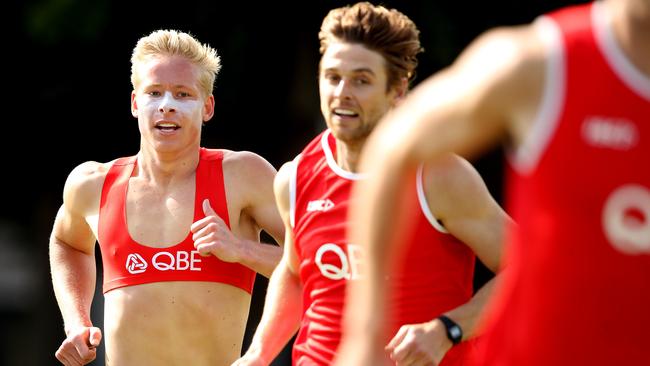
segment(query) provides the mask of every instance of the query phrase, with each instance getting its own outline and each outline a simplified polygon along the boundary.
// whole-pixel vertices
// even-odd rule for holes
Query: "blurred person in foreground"
[[[384,346],[376,341],[375,306],[388,298],[378,279],[389,273],[391,258],[402,248],[394,238],[393,217],[405,214],[396,199],[421,161],[440,161],[450,150],[471,158],[504,140],[510,145],[507,208],[518,225],[508,234],[503,273],[481,326],[486,332],[475,361],[480,365],[650,365],[647,330],[650,326],[650,80],[650,0],[607,0],[556,10],[527,25],[490,30],[473,42],[452,65],[420,84],[403,103],[388,116],[368,142],[361,159],[361,169],[372,178],[359,184],[353,194],[356,204],[352,209],[353,241],[369,251],[369,281],[355,289],[348,314],[347,341],[340,365],[374,365]]]

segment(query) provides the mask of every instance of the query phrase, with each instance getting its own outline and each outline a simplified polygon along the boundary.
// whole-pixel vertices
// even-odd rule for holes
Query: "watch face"
[[[444,315],[442,315],[437,318],[444,324],[447,333],[447,337],[451,340],[453,344],[457,344],[461,342],[462,338],[462,330],[460,326]]]
[[[459,327],[457,326],[452,326],[449,330],[449,332],[452,338],[457,339],[461,337],[462,335],[462,333]]]

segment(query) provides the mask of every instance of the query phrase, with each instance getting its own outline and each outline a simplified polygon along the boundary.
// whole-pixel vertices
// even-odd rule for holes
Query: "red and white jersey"
[[[650,365],[650,236],[650,78],[642,74],[624,55],[613,35],[611,23],[602,4],[596,3],[566,8],[541,18],[536,24],[550,49],[546,88],[540,112],[527,141],[512,159],[509,195],[510,211],[518,225],[508,249],[508,270],[486,320],[487,332],[479,363],[483,365]]]
[[[290,183],[291,211],[291,223],[293,228],[296,252],[300,261],[299,274],[303,288],[303,316],[300,329],[293,350],[293,364],[298,365],[330,365],[341,339],[341,325],[347,282],[363,275],[363,256],[358,245],[349,243],[347,234],[348,206],[352,184],[363,176],[341,169],[336,163],[336,141],[328,129],[313,140],[295,161],[296,170]],[[396,320],[377,319],[385,322],[393,334],[402,324],[429,321],[444,312],[468,301],[472,294],[472,282],[475,256],[471,250],[452,236],[446,233],[430,212],[425,199],[420,174],[417,183],[412,186],[419,208],[413,213],[414,227],[403,240],[407,247],[404,265],[400,265],[388,279],[396,293],[388,306]],[[463,360],[465,346],[455,348],[443,365],[456,365],[455,360]]]
[[[174,281],[200,281],[225,283],[242,289],[251,294],[254,284],[255,272],[239,263],[226,263],[214,256],[201,257],[194,247],[190,227],[186,237],[182,242],[170,247],[161,248],[143,245],[137,242],[130,236],[126,219],[126,200],[129,180],[137,165],[137,156],[116,159],[110,168],[103,185],[100,204],[98,238],[103,261],[104,293],[117,288],[155,282]],[[202,207],[203,200],[208,198],[215,211],[229,227],[229,218],[222,169],[223,151],[201,148],[199,163],[196,172],[196,187],[194,203],[194,222],[205,217]]]

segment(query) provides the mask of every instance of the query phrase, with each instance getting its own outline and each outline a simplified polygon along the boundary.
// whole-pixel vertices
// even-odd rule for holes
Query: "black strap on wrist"
[[[461,342],[463,335],[462,330],[458,324],[445,315],[440,315],[438,318],[444,325],[446,329],[446,333],[449,340],[455,345]]]

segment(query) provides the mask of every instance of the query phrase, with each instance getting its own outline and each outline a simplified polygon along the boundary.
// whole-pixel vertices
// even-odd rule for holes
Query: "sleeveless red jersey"
[[[192,234],[188,226],[188,236],[180,243],[170,247],[158,248],[141,245],[132,239],[129,233],[126,218],[126,198],[129,180],[137,165],[137,156],[116,160],[107,174],[102,190],[99,216],[98,239],[102,255],[104,274],[103,293],[117,288],[154,282],[171,281],[198,281],[217,282],[229,284],[251,293],[255,277],[255,272],[238,263],[226,263],[213,256],[204,257],[199,255],[193,244]],[[194,222],[205,217],[202,207],[203,200],[207,198],[215,211],[229,227],[229,219],[222,170],[223,151],[202,148],[196,174],[196,186],[194,204]]]
[[[341,323],[347,281],[356,279],[363,275],[363,256],[358,245],[349,244],[347,233],[347,220],[350,191],[354,182],[363,176],[343,170],[336,163],[336,141],[328,129],[312,141],[295,161],[296,170],[290,185],[291,199],[291,216],[296,252],[300,261],[299,274],[303,288],[303,317],[293,351],[293,364],[298,365],[330,365],[341,338]],[[472,294],[472,283],[474,264],[474,256],[471,250],[452,236],[447,234],[429,212],[421,185],[417,185],[418,201],[425,210],[418,209],[413,213],[414,228],[405,238],[404,243],[407,247],[404,265],[400,265],[390,276],[389,281],[395,292],[388,308],[394,317],[393,321],[385,320],[393,336],[402,324],[427,322],[446,311],[468,301]],[[452,348],[442,365],[456,365],[464,356],[466,344]]]
[[[625,57],[615,40],[603,6],[599,2],[560,10],[537,22],[552,50],[548,69],[547,86],[541,112],[527,141],[512,162],[508,202],[518,227],[508,248],[509,268],[487,319],[487,333],[481,350],[480,365],[650,365],[649,335],[650,319],[650,79],[639,72]]]

